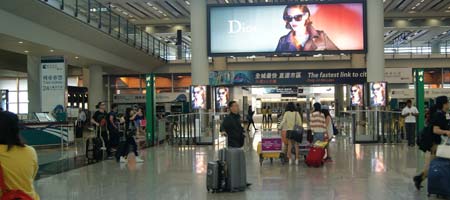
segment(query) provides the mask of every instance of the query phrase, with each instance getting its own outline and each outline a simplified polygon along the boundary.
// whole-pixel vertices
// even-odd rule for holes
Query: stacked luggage
[[[243,149],[233,148],[224,148],[219,151],[219,160],[208,163],[207,174],[207,190],[210,192],[235,192],[244,191],[247,187],[246,172],[245,155]]]

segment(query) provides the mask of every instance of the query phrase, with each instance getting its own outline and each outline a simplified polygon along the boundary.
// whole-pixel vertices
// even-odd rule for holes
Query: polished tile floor
[[[192,200],[231,199],[235,200],[246,199],[264,200],[283,199],[327,200],[332,199],[346,199],[394,200],[427,199],[426,190],[416,191],[412,183],[411,178],[421,166],[423,161],[423,154],[415,148],[410,148],[403,144],[391,145],[380,145],[376,144],[358,145],[351,145],[346,138],[340,138],[335,142],[331,144],[331,154],[334,160],[321,168],[307,168],[303,163],[298,166],[281,165],[279,161],[270,162],[266,161],[260,167],[258,155],[254,151],[260,136],[256,134],[255,139],[248,144],[246,149],[248,181],[254,184],[247,191],[238,193],[227,193],[211,194],[206,191],[206,166],[208,161],[217,159],[216,151],[221,146],[188,146],[174,147],[166,145],[162,145],[142,151],[142,156],[147,161],[142,164],[136,164],[131,157],[129,164],[119,164],[114,161],[106,161],[65,172],[36,181],[36,188],[42,198],[47,200],[76,199],[159,199],[163,200],[180,199]]]

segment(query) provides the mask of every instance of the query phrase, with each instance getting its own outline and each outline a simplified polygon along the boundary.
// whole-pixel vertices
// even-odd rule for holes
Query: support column
[[[99,101],[105,101],[103,93],[103,79],[102,75],[103,75],[102,67],[98,66],[90,66],[89,69],[89,85],[88,89],[89,109],[91,112],[96,110],[95,107]]]
[[[367,24],[369,24],[368,29],[368,42],[367,65],[367,82],[380,81],[384,81],[384,69],[385,65],[384,54],[384,9],[382,0],[368,0],[367,3],[367,9],[368,17]]]
[[[82,86],[85,87],[89,88],[90,84],[89,83],[90,81],[89,70],[90,72],[89,68],[82,68],[83,84]]]
[[[433,41],[431,44],[431,53],[434,54],[439,54],[441,53],[441,49],[440,44],[442,42],[438,41]]]
[[[28,87],[28,113],[39,112],[41,112],[41,94],[40,85],[41,87],[40,80],[40,70],[41,58],[37,56],[32,56],[28,55],[27,58],[27,69],[28,79],[27,83]]]
[[[344,111],[344,107],[347,105],[345,101],[344,100],[344,89],[343,85],[335,85],[335,116],[340,116],[341,112]]]
[[[209,73],[209,66],[207,52],[207,17],[206,10],[207,12],[206,3],[208,1],[202,0],[192,0],[190,8],[191,8],[191,26],[192,48],[192,59],[191,63],[192,81],[192,85],[208,85],[209,81],[208,77]]]

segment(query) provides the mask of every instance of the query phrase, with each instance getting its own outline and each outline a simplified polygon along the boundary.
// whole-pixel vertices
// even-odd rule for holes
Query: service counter
[[[23,139],[27,145],[35,146],[48,145],[59,145],[68,144],[74,142],[74,124],[67,122],[20,122],[20,134]]]

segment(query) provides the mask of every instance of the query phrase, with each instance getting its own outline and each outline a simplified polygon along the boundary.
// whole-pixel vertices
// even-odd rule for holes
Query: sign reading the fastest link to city
[[[288,85],[311,84],[361,84],[366,82],[367,76],[366,69],[327,69],[325,70],[292,70],[260,71],[218,71],[210,73],[210,84],[213,85]]]

